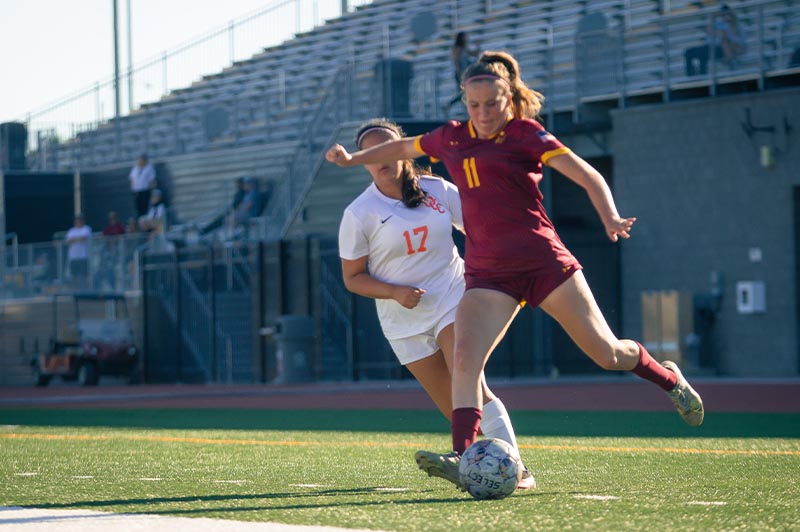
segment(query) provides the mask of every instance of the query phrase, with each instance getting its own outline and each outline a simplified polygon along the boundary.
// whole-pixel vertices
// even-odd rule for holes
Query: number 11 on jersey
[[[473,157],[463,159],[463,167],[465,174],[468,186],[468,188],[473,188],[480,187],[480,183],[476,166],[475,158]]]
[[[421,234],[418,247],[415,250],[411,235],[409,231],[404,231],[403,235],[405,239],[407,247],[407,254],[410,255],[419,252],[423,252],[427,251],[425,244],[428,234],[428,227],[425,225],[413,229],[413,234],[416,238]]]

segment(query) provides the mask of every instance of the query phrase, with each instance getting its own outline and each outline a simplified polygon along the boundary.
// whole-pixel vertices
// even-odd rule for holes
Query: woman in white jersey
[[[464,292],[464,266],[452,238],[452,226],[463,232],[460,200],[456,186],[440,178],[421,174],[421,170],[409,160],[386,164],[365,165],[374,182],[345,209],[339,231],[339,248],[345,286],[353,293],[375,299],[382,330],[398,359],[416,378],[448,420],[452,411],[450,367],[453,353],[456,308]],[[500,438],[517,447],[514,431],[503,403],[489,389],[482,378],[484,403],[481,430],[486,437]],[[403,137],[403,132],[397,124],[385,119],[373,119],[362,125],[356,133],[356,146],[360,150]],[[525,468],[519,489],[535,488],[535,480]]]

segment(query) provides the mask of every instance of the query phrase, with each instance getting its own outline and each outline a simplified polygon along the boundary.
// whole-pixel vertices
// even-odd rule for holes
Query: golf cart
[[[97,385],[101,375],[126,376],[131,384],[139,381],[139,353],[135,345],[126,302],[124,294],[101,292],[79,292],[54,295],[52,299],[52,334],[47,352],[36,355],[31,362],[35,385],[46,386],[54,376],[60,376],[64,381],[76,380],[83,386]]]

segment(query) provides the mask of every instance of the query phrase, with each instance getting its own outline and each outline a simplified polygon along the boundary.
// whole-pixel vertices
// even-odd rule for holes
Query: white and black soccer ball
[[[459,472],[463,486],[472,497],[479,500],[490,499],[502,499],[512,494],[518,486],[522,473],[523,467],[517,450],[508,443],[494,437],[477,441],[467,448],[461,457],[459,465]]]

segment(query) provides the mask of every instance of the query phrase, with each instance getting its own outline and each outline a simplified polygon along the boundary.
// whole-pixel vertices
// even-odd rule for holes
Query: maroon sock
[[[677,377],[674,372],[666,368],[656,361],[640,343],[636,342],[639,347],[640,354],[638,363],[631,371],[638,376],[656,384],[666,391],[672,390],[677,383]]]
[[[482,411],[480,409],[468,407],[470,408],[458,408],[453,410],[451,420],[451,426],[453,446],[453,450],[461,454],[475,441],[482,415]]]

